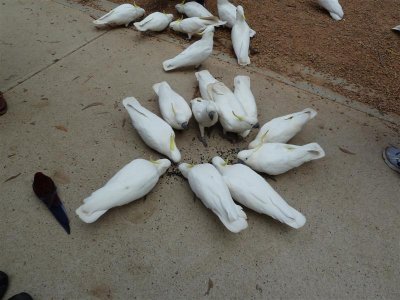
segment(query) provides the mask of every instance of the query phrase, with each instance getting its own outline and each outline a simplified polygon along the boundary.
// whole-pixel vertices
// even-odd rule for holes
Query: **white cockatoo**
[[[302,111],[294,113],[280,117],[275,118],[263,125],[260,129],[255,139],[249,144],[249,148],[256,148],[259,144],[268,143],[287,143],[291,139],[298,133],[299,133],[308,121],[314,118],[317,114],[316,110],[309,108],[307,108]]]
[[[227,22],[225,25],[226,27],[231,28],[234,26],[236,19],[236,9],[238,8],[227,0],[218,0],[217,3],[218,14],[220,19]],[[256,33],[253,29],[250,28],[250,37],[253,37]]]
[[[159,12],[154,12],[139,22],[135,22],[134,25],[136,29],[143,32],[148,31],[152,31],[159,32],[165,30],[171,22],[173,18],[173,14],[167,14]]]
[[[126,27],[132,22],[143,16],[145,14],[145,10],[137,5],[127,4],[122,4],[113,9],[109,12],[98,19],[92,22],[98,27],[111,26],[111,27],[124,25]]]
[[[236,56],[238,61],[238,64],[242,66],[249,65],[250,63],[249,53],[250,41],[250,29],[245,20],[244,12],[242,6],[237,6],[236,20],[231,32],[231,37],[234,50]]]
[[[137,99],[133,97],[128,97],[123,100],[123,105],[128,112],[131,118],[133,126],[143,140],[149,147],[166,156],[176,163],[181,160],[181,155],[175,143],[175,134],[171,126],[162,119],[150,111],[141,106]]]
[[[192,1],[184,3],[178,4],[175,7],[179,13],[184,14],[188,17],[209,17],[213,15],[202,5],[196,2]]]
[[[198,123],[201,135],[200,137],[204,139],[204,129],[212,126],[217,123],[218,119],[218,114],[216,105],[213,101],[200,98],[196,98],[191,101],[191,107],[195,118]]]
[[[301,146],[278,143],[265,143],[267,144],[262,144],[253,149],[245,150],[239,152],[237,157],[247,165],[256,171],[263,172],[270,175],[279,175],[299,166],[308,161],[319,159],[324,157],[325,153],[321,146],[316,143],[312,143]]]
[[[226,22],[220,21],[215,15],[210,17],[194,17],[183,19],[179,19],[170,23],[169,27],[175,31],[187,34],[189,40],[193,35],[202,33],[206,28],[208,26],[212,26],[217,27],[225,24]]]
[[[143,159],[136,159],[125,166],[110,179],[104,186],[93,193],[83,201],[84,203],[75,211],[82,221],[88,223],[94,222],[110,209],[114,207],[121,206],[143,197],[151,191],[157,183],[159,179],[166,171],[170,167],[171,163],[168,159],[161,159],[154,161],[150,161]]]
[[[251,90],[250,80],[249,76],[238,75],[234,79],[234,94],[239,101],[242,105],[247,115],[256,120],[256,124],[252,127],[259,128],[258,119],[257,107],[256,103],[255,98]],[[247,130],[240,134],[244,138],[248,136],[251,130]]]
[[[213,45],[214,27],[209,25],[202,33],[202,38],[192,44],[179,54],[173,58],[167,60],[163,62],[163,67],[165,71],[173,70],[178,68],[194,66],[197,69],[211,54],[213,49]]]
[[[192,112],[188,104],[185,99],[171,88],[169,84],[165,81],[158,83],[154,84],[153,87],[154,92],[158,95],[158,101],[162,117],[172,128],[179,130],[187,129],[189,121],[192,115]]]

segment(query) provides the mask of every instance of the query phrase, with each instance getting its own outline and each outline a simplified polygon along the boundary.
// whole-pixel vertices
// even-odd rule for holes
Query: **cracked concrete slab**
[[[37,299],[143,299],[230,298],[237,299],[294,298],[299,299],[342,298],[398,298],[400,274],[397,267],[400,257],[399,231],[400,189],[398,174],[386,167],[381,157],[381,150],[386,144],[399,142],[398,129],[392,124],[290,85],[272,79],[260,71],[238,67],[233,60],[212,57],[202,66],[232,88],[234,75],[249,75],[258,106],[261,124],[274,117],[312,106],[319,114],[291,143],[298,144],[317,142],[325,149],[327,156],[268,181],[291,204],[307,217],[307,225],[296,231],[245,208],[250,228],[237,235],[228,232],[213,214],[194,198],[186,181],[177,175],[176,168],[171,168],[147,197],[125,206],[111,210],[94,224],[83,224],[73,212],[86,196],[101,186],[122,166],[137,157],[156,158],[161,156],[145,146],[132,127],[120,101],[127,96],[135,96],[150,110],[159,114],[157,100],[150,86],[166,79],[187,101],[195,96],[197,83],[192,70],[165,73],[161,67],[162,60],[174,56],[182,47],[157,36],[141,35],[131,29],[117,29],[108,32],[50,66],[6,93],[11,110],[0,118],[0,193],[2,197],[0,204],[0,267],[12,276],[8,297],[24,289]],[[181,150],[184,161],[196,163],[209,161],[216,154],[230,159],[254,137],[255,131],[244,141],[233,144],[221,138],[219,128],[210,133],[208,149],[199,142],[197,125],[192,119],[189,131],[177,133],[177,145]],[[33,194],[31,186],[35,171],[43,171],[55,179],[71,220],[71,236],[67,235]],[[81,30],[90,30],[92,24],[80,21]],[[19,177],[4,181],[20,173]]]

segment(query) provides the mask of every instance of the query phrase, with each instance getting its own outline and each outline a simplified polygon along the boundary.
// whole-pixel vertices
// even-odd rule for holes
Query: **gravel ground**
[[[336,22],[312,0],[270,0],[266,1],[236,0],[231,3],[243,5],[248,23],[258,33],[252,41],[252,63],[259,67],[270,69],[294,78],[310,81],[334,90],[352,99],[365,103],[382,111],[400,114],[400,86],[399,82],[400,70],[400,34],[389,29],[400,24],[400,0],[340,0],[346,16],[344,20]],[[161,0],[138,0],[137,3],[149,13],[153,11],[171,12],[178,16],[173,6],[181,1]],[[217,31],[215,38],[216,47],[232,53],[229,29],[222,29]],[[216,0],[206,0],[206,7],[216,15]],[[96,0],[83,0],[88,4],[96,5]],[[112,0],[118,3],[134,2],[130,0]],[[305,75],[303,66],[309,67],[311,71]],[[321,77],[315,74],[325,74]]]

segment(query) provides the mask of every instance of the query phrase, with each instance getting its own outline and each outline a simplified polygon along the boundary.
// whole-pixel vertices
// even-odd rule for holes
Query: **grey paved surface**
[[[196,92],[195,72],[188,70],[166,74],[162,71],[161,62],[177,53],[181,47],[167,36],[143,36],[130,29],[118,29],[107,32],[95,30],[88,14],[53,1],[3,1],[1,8],[1,22],[7,18],[14,20],[14,25],[1,30],[1,60],[0,87],[9,102],[9,112],[0,118],[0,268],[11,276],[11,284],[7,297],[24,290],[37,299],[75,299],[224,298],[242,299],[289,298],[399,298],[400,226],[400,177],[383,163],[380,150],[388,143],[400,143],[396,125],[354,109],[273,79],[262,71],[239,68],[232,59],[211,58],[203,66],[232,87],[235,74],[249,74],[258,104],[261,123],[277,116],[312,106],[320,114],[291,142],[298,144],[318,141],[328,156],[268,181],[284,198],[307,217],[306,226],[296,231],[248,210],[249,228],[237,235],[228,232],[211,212],[193,197],[187,182],[170,170],[147,198],[109,212],[95,224],[83,224],[74,213],[84,198],[107,181],[118,169],[136,157],[155,158],[160,156],[145,146],[133,129],[120,102],[126,96],[135,96],[149,109],[158,113],[157,102],[151,88],[153,83],[166,80],[189,101]],[[233,144],[220,138],[218,129],[212,131],[208,149],[198,141],[196,124],[192,121],[190,131],[177,134],[177,144],[183,155],[183,160],[196,163],[207,161],[217,154],[232,158],[234,152],[245,147],[247,142]],[[55,178],[71,220],[72,235],[68,236],[35,197],[31,189],[33,174],[40,170]],[[95,102],[103,104],[82,110],[85,106]],[[17,178],[4,183],[7,178],[20,173]],[[339,147],[349,150],[355,155],[343,153]],[[36,42],[40,39],[59,43]],[[208,293],[209,279],[213,284]]]

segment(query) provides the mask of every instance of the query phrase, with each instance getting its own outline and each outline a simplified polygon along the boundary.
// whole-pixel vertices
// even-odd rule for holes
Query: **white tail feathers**
[[[291,217],[284,217],[284,220],[279,220],[282,222],[293,228],[298,229],[302,227],[306,223],[306,219],[305,216],[296,210],[294,209],[292,209],[292,213]]]
[[[250,64],[251,62],[249,57],[248,56],[244,58],[242,57],[238,59],[238,64],[241,66],[245,66]]]
[[[195,75],[197,80],[200,81],[201,79],[212,82],[212,83],[216,82],[216,80],[211,74],[208,70],[201,70],[203,71],[196,72]]]
[[[210,23],[206,25],[211,26],[218,27],[226,24],[228,22],[220,20],[218,17],[214,16],[211,16],[207,17],[201,17],[199,18],[206,21],[210,21],[215,23]]]
[[[139,31],[146,31],[146,30],[141,23],[142,22],[135,22],[134,24],[135,28]]]
[[[246,85],[246,86],[250,87],[250,77],[248,76],[243,75],[239,75],[234,78],[234,84],[236,85],[240,83],[241,82],[245,83]]]
[[[250,130],[247,130],[239,134],[242,138],[245,138],[250,134]]]
[[[175,67],[172,61],[173,60],[167,60],[163,62],[163,67],[165,71],[167,71],[175,69]]]
[[[94,20],[93,23],[98,27],[103,26],[107,26],[107,24],[108,22],[104,20],[100,20],[100,19],[98,20]]]
[[[106,14],[102,16],[98,19],[93,21],[94,24],[98,26],[104,26],[108,25],[109,20],[107,19],[110,15],[114,13],[114,10],[112,10]]]
[[[331,12],[330,11],[330,15],[334,20],[338,21],[342,20],[343,16],[342,17],[335,13]]]
[[[98,219],[105,213],[109,210],[106,210],[96,211],[90,214],[89,214],[83,210],[83,208],[85,204],[84,204],[77,209],[76,208],[76,213],[83,222],[88,223],[92,223],[96,221]]]
[[[156,94],[158,94],[161,84],[162,85],[167,83],[164,81],[163,82],[157,83],[152,86],[153,89]]]
[[[141,106],[139,102],[136,98],[132,97],[128,97],[126,98],[122,101],[122,102],[124,106],[124,107],[128,109],[129,106],[134,107],[141,107]]]
[[[234,233],[237,233],[247,228],[248,226],[248,224],[246,218],[240,217],[235,220],[231,222],[227,221],[229,220],[225,220],[222,218],[220,218],[221,221],[228,230]]]
[[[227,217],[224,218],[220,217],[218,213],[216,213],[220,220],[228,230],[234,233],[237,233],[247,228],[248,227],[247,218],[247,217],[241,206],[237,205],[235,205],[236,211],[234,212],[229,213],[229,211],[226,213],[228,213]]]
[[[311,160],[314,160],[322,158],[325,156],[325,152],[324,151],[320,145],[316,143],[310,143],[303,146],[305,150],[306,150],[309,152]]]

